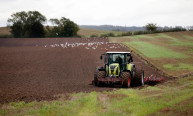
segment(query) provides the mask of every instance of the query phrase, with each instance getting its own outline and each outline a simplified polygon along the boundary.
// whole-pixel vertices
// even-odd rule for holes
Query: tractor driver
[[[116,62],[119,63],[120,67],[121,70],[122,68],[122,59],[119,55],[116,59]]]
[[[131,54],[129,54],[127,55],[129,60],[128,61],[129,63],[133,62],[133,58],[132,58]]]

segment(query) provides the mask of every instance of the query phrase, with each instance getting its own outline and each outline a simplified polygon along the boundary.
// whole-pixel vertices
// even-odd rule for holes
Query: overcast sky
[[[7,20],[10,16],[12,14],[16,12],[23,11],[36,10],[43,14],[47,19],[64,17],[68,18],[72,20],[76,23],[80,25],[102,25],[107,24],[111,25],[132,26],[143,26],[148,23],[156,23],[160,26],[188,26],[193,25],[193,0],[0,0],[0,26],[6,26]]]

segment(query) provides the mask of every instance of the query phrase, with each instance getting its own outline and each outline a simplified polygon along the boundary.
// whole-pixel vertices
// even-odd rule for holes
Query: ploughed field
[[[109,43],[108,38],[39,38],[31,39],[26,38],[22,39],[0,39],[0,103],[15,101],[19,101],[48,100],[57,99],[61,95],[67,95],[71,93],[80,92],[103,91],[107,91],[115,89],[119,89],[119,87],[96,87],[90,84],[92,83],[89,81],[93,79],[94,72],[97,65],[102,65],[103,60],[102,62],[99,58],[101,54],[105,52],[105,48],[109,49],[109,51],[128,51],[127,47],[121,44]],[[145,78],[153,75],[161,76],[161,72],[156,71],[156,69],[149,64],[145,63],[134,55],[133,54],[133,59],[136,67],[142,67],[145,72]]]

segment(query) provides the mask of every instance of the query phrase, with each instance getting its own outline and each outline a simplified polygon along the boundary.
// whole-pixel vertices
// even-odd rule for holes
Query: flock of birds
[[[85,43],[87,42],[81,43],[82,42],[78,43],[80,42],[71,43],[67,42],[63,44],[58,44],[44,45],[44,47],[53,47],[51,48],[57,47],[68,48],[70,48],[68,47],[73,48],[81,46],[82,46],[86,47],[84,48],[88,50],[90,49],[93,49],[94,50],[98,48],[98,46],[105,45],[107,45],[105,47],[110,49],[114,49],[118,48],[127,47],[121,44],[119,44],[108,42],[89,42]],[[100,49],[104,49],[102,48],[100,47]]]

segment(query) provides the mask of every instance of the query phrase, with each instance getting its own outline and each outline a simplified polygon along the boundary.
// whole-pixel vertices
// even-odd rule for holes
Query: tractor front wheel
[[[98,71],[96,79],[97,80],[96,83],[97,86],[101,86],[101,82],[99,81],[101,78],[105,78],[105,71]]]
[[[121,76],[122,80],[122,87],[127,88],[131,86],[131,76],[130,72],[122,72]]]

